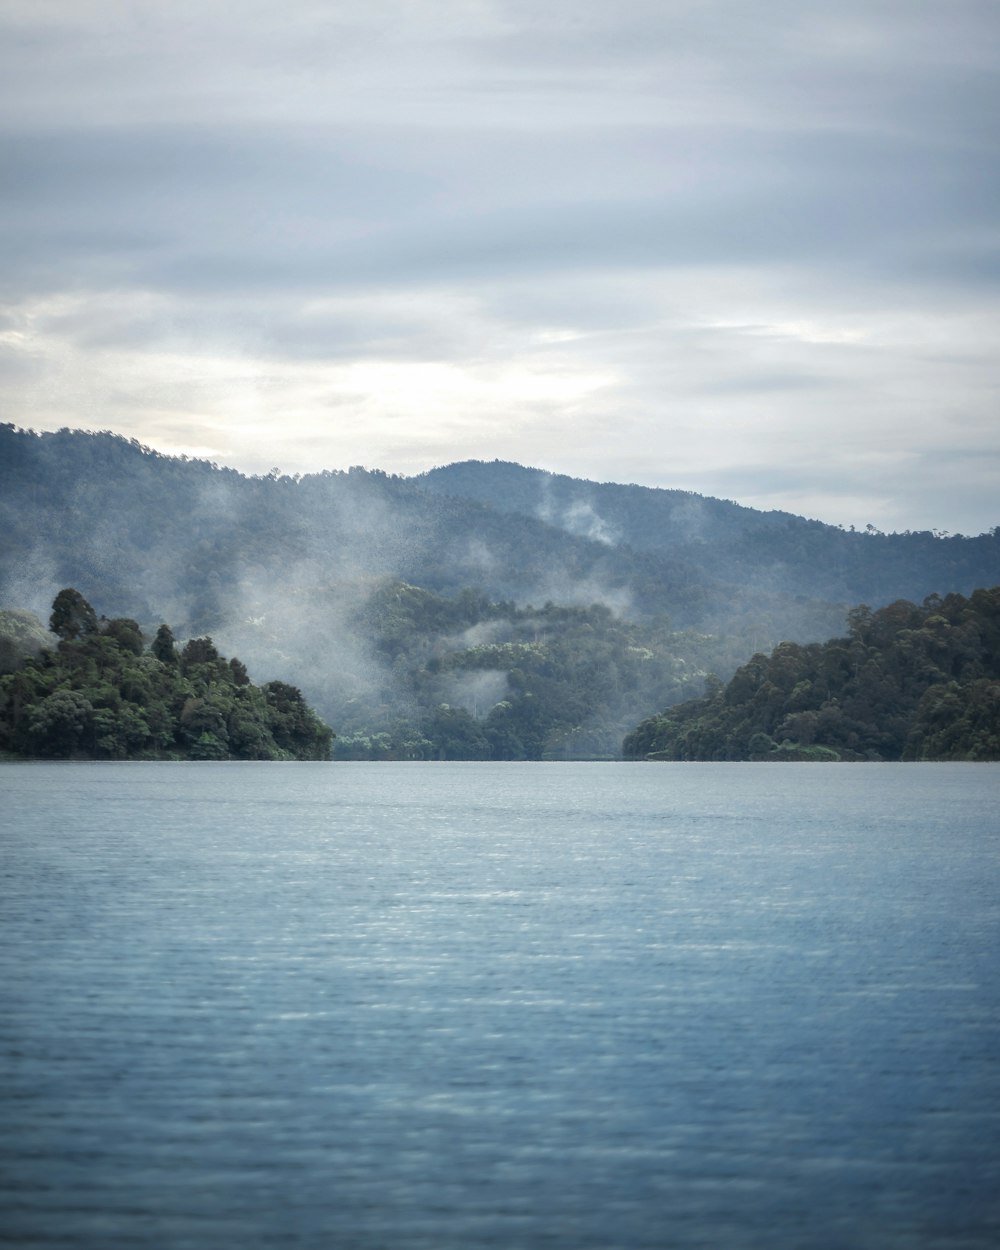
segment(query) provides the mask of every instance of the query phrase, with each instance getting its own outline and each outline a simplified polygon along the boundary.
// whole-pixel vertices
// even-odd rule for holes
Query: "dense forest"
[[[681,703],[643,722],[624,741],[625,758],[675,760],[1000,760],[1000,587],[975,590],[969,599],[957,593],[926,598],[921,605],[901,600],[875,611],[864,605],[848,614],[849,635],[814,645],[781,644],[768,656],[756,653],[725,686],[719,683],[702,698]]]
[[[411,480],[366,469],[249,477],[204,461],[168,456],[116,435],[68,429],[41,435],[0,424],[0,607],[45,615],[58,588],[72,585],[114,617],[134,618],[149,637],[168,619],[181,639],[211,636],[218,648],[304,692],[320,716],[339,732],[333,751],[340,758],[518,758],[617,757],[624,734],[651,712],[700,695],[712,674],[726,681],[747,657],[787,640],[805,644],[841,631],[849,604],[961,592],[1000,582],[1000,537],[996,531],[973,538],[852,532],[780,513],[764,513],[683,492],[582,482],[499,462],[452,465]]]
[[[708,665],[721,659],[720,641],[691,631],[674,632],[666,620],[626,621],[603,605],[522,607],[468,590],[449,599],[399,581],[385,584],[367,600],[351,628],[365,633],[382,662],[382,681],[337,705],[335,758],[503,759],[618,758],[622,734],[652,705],[674,702],[701,690]]]
[[[15,757],[67,759],[328,760],[333,735],[306,704],[299,690],[278,680],[254,686],[241,660],[222,657],[209,637],[191,639],[179,649],[168,626],[162,623],[148,646],[135,619],[98,617],[89,602],[74,588],[65,588],[55,597],[50,618],[51,637],[26,613],[0,612],[0,754]]]

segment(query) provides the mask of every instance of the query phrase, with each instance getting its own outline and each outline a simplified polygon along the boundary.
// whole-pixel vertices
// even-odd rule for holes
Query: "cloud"
[[[564,472],[731,494],[765,507],[793,499],[808,513],[844,523],[979,530],[996,523],[998,255],[998,10],[985,0],[816,4],[777,0],[766,14],[733,0],[531,4],[491,0],[401,0],[394,4],[180,0],[168,6],[126,6],[118,0],[9,0],[0,16],[0,160],[4,168],[0,397],[9,420],[43,429],[65,424],[117,428],[146,442],[259,470],[278,463],[291,471],[365,463],[405,472],[468,456],[512,458]]]

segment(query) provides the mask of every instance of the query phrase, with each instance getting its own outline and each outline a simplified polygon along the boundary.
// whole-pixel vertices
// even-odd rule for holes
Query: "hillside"
[[[672,492],[574,482],[514,466],[458,465],[413,480],[362,469],[295,476],[251,477],[201,461],[167,456],[115,435],[66,430],[40,435],[0,424],[0,608],[33,610],[44,617],[59,587],[74,586],[111,614],[135,617],[146,631],[169,619],[182,640],[209,633],[225,651],[300,688],[338,733],[337,752],[362,756],[522,758],[617,754],[623,734],[651,711],[700,694],[707,673],[726,679],[747,656],[786,639],[806,643],[842,630],[848,598],[825,597],[810,586],[919,583],[911,598],[1000,581],[997,540],[844,534],[835,528]],[[849,551],[868,581],[832,574],[840,550]],[[452,494],[463,481],[478,482],[489,499]],[[539,509],[536,495],[546,489],[559,506]],[[692,500],[711,522],[696,530]],[[760,535],[784,536],[766,548]],[[889,593],[866,596],[876,607]]]
[[[901,600],[876,611],[861,606],[849,615],[850,634],[819,646],[783,643],[768,656],[757,654],[726,685],[646,720],[625,739],[623,754],[631,759],[697,760],[1000,760],[1000,587],[976,590],[968,599],[958,594],[928,597],[920,606]]]
[[[603,603],[635,617],[668,613],[679,627],[774,629],[781,635],[806,636],[830,605],[805,605],[782,590],[718,583],[697,563],[669,551],[646,552],[577,535],[537,517],[501,511],[476,501],[432,493],[411,480],[359,468],[294,477],[250,477],[201,461],[169,457],[116,436],[67,430],[39,435],[0,425],[0,604],[44,610],[43,599],[65,584],[78,585],[116,610],[169,615],[196,630],[216,627],[233,616],[234,603],[262,586],[308,589],[393,577],[449,595],[471,586],[496,598],[522,602]]]
[[[415,479],[428,491],[482,503],[501,511],[539,519],[576,535],[655,556],[667,555],[699,569],[706,579],[835,602],[883,604],[902,597],[919,599],[931,591],[969,591],[1000,579],[1000,531],[973,537],[939,537],[929,531],[887,535],[874,530],[851,531],[778,511],[765,512],[684,491],[584,481],[504,462],[468,461],[435,469]]]

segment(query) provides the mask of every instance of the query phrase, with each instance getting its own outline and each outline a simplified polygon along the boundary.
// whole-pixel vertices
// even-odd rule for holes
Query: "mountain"
[[[0,597],[21,607],[25,593],[44,600],[51,588],[89,580],[113,610],[164,611],[164,596],[178,601],[175,617],[200,628],[231,616],[233,594],[259,582],[311,586],[399,576],[442,593],[478,585],[497,597],[573,600],[638,598],[644,610],[659,611],[674,603],[683,613],[698,615],[697,593],[705,588],[698,572],[633,553],[619,553],[531,518],[505,515],[470,501],[434,497],[407,480],[375,471],[326,472],[302,477],[249,477],[205,462],[165,456],[117,436],[70,431],[37,435],[0,426]]]
[[[939,537],[930,531],[884,534],[873,529],[856,532],[778,511],[762,512],[730,502],[682,491],[584,481],[506,462],[465,461],[432,470],[415,479],[426,490],[442,495],[476,501],[509,514],[533,517],[575,535],[696,567],[704,579],[790,595],[802,595],[833,602],[884,604],[901,597],[922,599],[929,591],[970,591],[1000,577],[1000,533],[996,529],[977,537]]]
[[[219,627],[267,602],[325,588],[370,588],[381,578],[398,578],[448,596],[472,586],[495,599],[523,603],[605,604],[620,614],[642,619],[667,613],[677,627],[811,638],[822,619],[840,619],[841,609],[831,602],[808,604],[782,587],[720,582],[704,569],[697,550],[641,550],[570,532],[541,518],[426,489],[424,482],[361,469],[288,477],[248,477],[203,461],[167,456],[117,436],[69,430],[40,435],[0,425],[0,603],[44,611],[57,589],[72,584],[111,610],[171,619],[192,632]]]
[[[708,672],[726,679],[749,654],[787,639],[804,643],[839,632],[849,602],[961,590],[1000,581],[1000,544],[995,533],[976,539],[862,534],[676,492],[578,482],[511,465],[456,465],[411,479],[369,470],[251,477],[199,460],[167,456],[115,435],[68,430],[39,434],[0,424],[0,607],[34,610],[44,618],[58,589],[72,586],[109,614],[135,617],[148,635],[169,620],[181,638],[210,634],[225,652],[300,688],[338,735],[337,751],[365,755],[519,757],[614,754],[627,730],[652,711],[700,693]]]

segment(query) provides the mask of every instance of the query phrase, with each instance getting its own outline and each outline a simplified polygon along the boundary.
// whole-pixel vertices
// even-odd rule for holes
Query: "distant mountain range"
[[[40,435],[3,424],[0,429],[0,607],[33,609],[45,618],[56,591],[72,585],[105,614],[133,616],[147,629],[170,620],[181,637],[211,632],[227,651],[301,686],[339,733],[346,723],[365,733],[405,717],[419,722],[442,691],[432,664],[469,665],[450,658],[484,641],[458,635],[482,626],[493,645],[530,645],[527,609],[566,608],[565,628],[582,629],[579,613],[601,604],[607,615],[591,618],[589,628],[610,629],[621,655],[668,652],[688,667],[667,691],[662,682],[644,704],[641,675],[619,684],[596,711],[579,702],[571,718],[580,729],[599,711],[608,734],[699,690],[705,670],[727,678],[747,656],[784,640],[820,641],[841,631],[848,606],[970,590],[1000,582],[1000,534],[970,537],[852,532],[778,512],[766,513],[685,492],[581,481],[503,462],[463,462],[411,478],[360,469],[306,475],[251,477],[206,462],[167,456],[116,435],[67,430]],[[477,667],[495,662],[495,690],[510,693],[509,658],[478,656]],[[554,638],[556,616],[551,611],[534,633]],[[409,588],[389,611],[385,594],[392,586]],[[471,717],[481,714],[482,697],[465,699]]]

